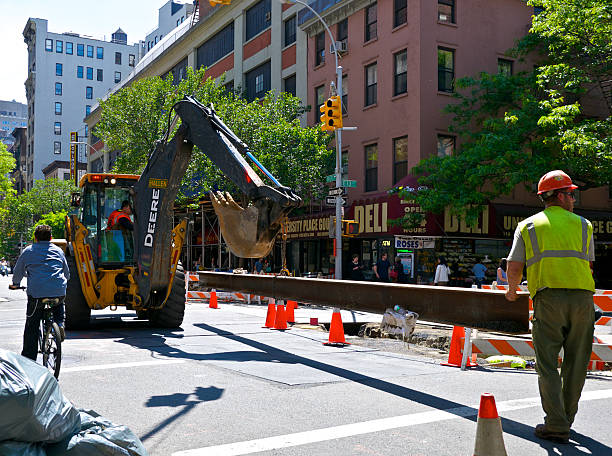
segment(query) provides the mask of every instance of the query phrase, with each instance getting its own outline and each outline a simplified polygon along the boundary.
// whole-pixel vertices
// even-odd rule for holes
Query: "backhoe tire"
[[[165,304],[161,309],[153,309],[149,310],[149,320],[152,326],[156,327],[171,328],[179,328],[183,321],[185,310],[186,295],[185,288],[185,276],[182,266],[178,263],[177,268],[168,299]]]
[[[77,329],[84,329],[89,325],[90,321],[91,311],[83,294],[75,260],[73,256],[67,256],[66,258],[69,269],[70,275],[67,285],[65,304],[66,319],[65,322],[66,329],[72,330]]]

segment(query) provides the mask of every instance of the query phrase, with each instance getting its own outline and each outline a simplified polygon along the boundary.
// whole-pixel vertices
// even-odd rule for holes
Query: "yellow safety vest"
[[[528,288],[532,299],[539,290],[546,288],[556,288],[579,289],[595,291],[595,287],[590,266],[588,254],[593,231],[592,224],[584,218],[557,206],[550,206],[543,211],[521,222],[518,226],[525,244]]]

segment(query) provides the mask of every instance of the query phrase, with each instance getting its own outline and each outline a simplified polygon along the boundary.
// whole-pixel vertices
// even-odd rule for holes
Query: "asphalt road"
[[[501,418],[508,455],[612,455],[612,375],[589,375],[569,445],[560,445],[535,439],[532,428],[542,420],[535,372],[529,371],[475,369],[466,371],[440,365],[439,360],[425,356],[393,353],[355,345],[343,348],[323,346],[327,333],[294,328],[284,333],[261,328],[266,316],[264,306],[229,305],[222,303],[217,311],[200,304],[189,304],[181,331],[152,329],[128,311],[97,312],[91,330],[67,333],[60,383],[63,392],[77,407],[94,410],[114,422],[127,425],[140,437],[151,455],[381,455],[473,455],[478,403],[483,392],[494,393]],[[0,347],[19,352],[25,314],[25,292],[7,290],[9,279],[0,276]],[[306,320],[311,316],[331,315],[331,311],[317,311],[302,307],[296,311],[297,320]],[[358,320],[368,318],[355,313],[352,317]]]

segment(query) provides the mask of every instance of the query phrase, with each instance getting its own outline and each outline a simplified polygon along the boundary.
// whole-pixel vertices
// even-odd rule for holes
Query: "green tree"
[[[320,198],[323,193],[324,176],[333,170],[334,152],[328,149],[329,136],[316,127],[302,128],[298,118],[306,111],[298,99],[289,95],[268,93],[263,99],[248,102],[238,94],[226,90],[211,79],[205,79],[205,69],[195,71],[189,68],[186,78],[176,86],[172,84],[172,78],[153,77],[139,80],[101,102],[102,112],[100,121],[95,128],[95,134],[103,140],[109,150],[120,150],[121,154],[116,162],[115,171],[120,172],[138,173],[142,171],[156,140],[162,138],[169,124],[169,114],[172,106],[186,95],[192,95],[205,105],[213,104],[217,113],[239,138],[249,146],[254,156],[284,185],[294,188],[306,201]],[[236,189],[201,150],[195,149],[182,185],[184,192],[191,196],[200,196],[211,189],[232,191]]]
[[[612,0],[529,0],[529,5],[543,7],[543,12],[534,16],[532,28],[510,53],[519,58],[536,57],[540,64],[535,70],[512,75],[482,73],[478,78],[467,77],[457,81],[456,103],[449,105],[445,111],[453,115],[451,130],[462,138],[461,148],[453,156],[431,156],[421,161],[412,171],[419,179],[419,183],[424,189],[415,192],[404,189],[396,189],[402,197],[416,201],[425,211],[439,213],[448,208],[455,214],[465,213],[472,221],[478,212],[478,205],[485,204],[497,196],[510,193],[516,185],[536,182],[542,174],[552,169],[565,169],[583,190],[605,185],[612,181],[612,110],[609,90],[605,84],[612,79]],[[410,214],[400,221],[412,227],[420,221],[420,214]]]
[[[14,158],[12,154],[8,152],[6,146],[0,142],[0,199],[4,199],[14,194],[15,192],[12,186],[12,180],[8,177],[9,173],[13,171],[16,163]]]
[[[36,226],[43,224],[50,226],[52,230],[52,234],[53,238],[58,239],[64,238],[65,234],[65,218],[68,213],[67,211],[52,212],[54,213],[43,214],[40,219],[31,226],[28,231],[28,239],[33,239],[34,233]]]
[[[50,218],[52,214],[66,214],[70,209],[70,197],[71,193],[78,190],[71,181],[60,181],[56,179],[36,180],[32,189],[19,195],[12,194],[2,202],[3,211],[0,215],[0,255],[14,257],[19,253],[18,244],[20,240],[27,242],[31,241],[32,229],[36,222],[44,218]],[[54,230],[53,237],[63,238],[63,231]]]

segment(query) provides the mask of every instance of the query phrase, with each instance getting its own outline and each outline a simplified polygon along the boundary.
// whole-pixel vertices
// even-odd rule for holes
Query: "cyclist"
[[[13,289],[18,289],[23,277],[27,275],[27,292],[28,298],[26,320],[24,331],[22,355],[36,361],[38,350],[38,334],[44,306],[40,303],[38,299],[61,297],[60,304],[53,307],[53,319],[59,325],[62,341],[65,337],[64,328],[65,312],[63,298],[65,297],[67,281],[70,276],[66,259],[62,249],[51,243],[51,227],[47,225],[38,225],[34,233],[35,243],[25,248],[14,267],[12,283],[8,288]]]

